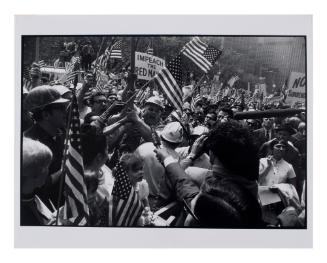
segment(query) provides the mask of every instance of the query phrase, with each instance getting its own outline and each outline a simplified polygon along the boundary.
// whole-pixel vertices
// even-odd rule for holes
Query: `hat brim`
[[[54,104],[67,103],[71,100],[69,100],[64,98],[60,98],[56,100],[46,105]]]

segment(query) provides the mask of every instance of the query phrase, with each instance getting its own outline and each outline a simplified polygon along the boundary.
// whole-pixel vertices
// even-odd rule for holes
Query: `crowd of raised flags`
[[[204,85],[218,85],[217,93],[213,96],[207,96],[207,101],[212,104],[216,103],[226,98],[234,100],[234,105],[238,105],[245,109],[251,103],[255,109],[260,109],[265,99],[265,103],[275,102],[280,103],[285,99],[286,87],[283,87],[281,95],[263,98],[263,94],[258,91],[240,90],[235,88],[235,83],[241,79],[238,75],[232,75],[224,85],[219,78],[215,81],[208,79],[207,75],[221,55],[222,51],[203,42],[199,37],[195,37],[182,48],[180,52],[166,64],[166,68],[162,69],[152,80],[167,103],[171,105],[181,116],[183,112],[183,106],[186,101],[190,102],[191,110],[195,113],[197,104],[203,100],[201,89]],[[63,218],[72,225],[88,225],[89,210],[87,203],[87,193],[84,178],[83,157],[81,152],[79,115],[75,91],[74,89],[70,110],[70,125],[67,134],[66,143],[68,147],[65,152],[63,169],[65,174],[63,187],[66,193]],[[109,206],[109,226],[128,226],[133,225],[142,212],[141,205],[135,192],[131,190],[132,186],[119,161],[116,166],[117,176],[112,193],[113,199]],[[92,64],[92,72],[95,76],[96,84],[95,91],[105,91],[108,87],[105,82],[127,79],[128,70],[119,73],[107,71],[108,63],[111,59],[123,60],[123,40],[119,40],[106,48],[103,54],[99,55]],[[183,71],[181,60],[184,56],[199,69],[206,80],[206,84],[201,81],[192,84],[190,96],[184,96],[182,87],[186,84],[182,79]],[[69,63],[65,65],[66,74],[56,82],[76,86],[79,75],[87,73],[80,68],[80,57],[74,55]],[[32,74],[39,74],[45,64],[43,60],[33,64],[30,69],[23,72],[23,87],[28,91],[32,89]],[[153,90],[144,84],[137,92],[135,99],[140,106],[153,94]],[[145,52],[151,55],[155,54],[152,46],[148,45]],[[126,81],[122,87],[126,89]]]

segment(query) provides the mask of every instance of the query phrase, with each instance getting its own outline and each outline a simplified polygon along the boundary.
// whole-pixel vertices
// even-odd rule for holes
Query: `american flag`
[[[29,68],[26,66],[24,66],[23,71],[23,89],[27,89],[25,90],[30,91],[32,88],[32,84],[30,74]]]
[[[67,73],[68,72],[76,71],[77,66],[80,64],[80,57],[78,56],[73,56],[71,59],[70,63],[69,63],[65,65]]]
[[[146,51],[147,54],[152,55],[154,54],[154,52],[153,48],[149,45],[148,44]]]
[[[82,72],[77,69],[79,69],[80,61],[80,57],[74,57],[76,56],[72,57],[71,61],[69,64],[65,65],[66,67],[66,74],[62,76],[62,77],[60,80],[61,83],[68,82],[73,82],[75,79],[77,75],[81,73]]]
[[[87,203],[87,190],[86,185],[84,179],[84,167],[83,163],[81,143],[80,134],[80,123],[78,107],[77,100],[74,92],[71,105],[72,109],[70,126],[69,128],[68,151],[64,153],[67,154],[66,160],[64,168],[65,176],[65,195],[64,214],[63,218],[65,221],[69,221],[72,225],[76,225],[80,226],[87,225],[88,221],[89,213],[89,209]]]
[[[142,89],[140,89],[137,94],[135,98],[135,99],[140,105],[144,105],[143,104],[147,98],[147,94],[146,90]]]
[[[197,88],[194,93],[192,97],[191,104],[190,103],[191,109],[194,113],[195,109],[195,108],[198,102],[201,101],[202,98],[199,91],[199,88]]]
[[[182,86],[182,79],[181,58],[180,54],[167,64],[167,68],[163,68],[154,78],[155,83],[161,88],[163,93],[166,97],[170,104],[172,104],[178,111],[182,112],[183,99],[182,101],[183,93],[181,88]]]
[[[109,226],[134,226],[137,221],[141,215],[142,211],[142,205],[139,199],[138,195],[135,191],[126,172],[122,166],[122,165],[119,161],[115,168],[115,180],[111,196],[109,202]]]
[[[78,71],[72,71],[74,72],[69,72],[66,76],[66,81],[64,82],[72,82],[74,81],[76,76],[80,73],[82,72]]]
[[[122,59],[122,41],[120,40],[116,42],[112,47],[110,54],[110,58],[121,59]]]
[[[181,52],[199,67],[202,71],[206,73],[211,69],[215,62],[221,54],[222,52],[219,50],[215,48],[209,46],[205,43],[200,40],[199,37],[194,37],[191,41],[184,46]]]
[[[45,67],[46,66],[46,62],[45,64],[44,60],[41,60],[37,63],[40,68]]]

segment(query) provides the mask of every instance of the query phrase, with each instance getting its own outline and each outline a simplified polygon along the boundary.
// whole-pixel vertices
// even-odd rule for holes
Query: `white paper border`
[[[15,117],[15,247],[138,247],[192,247],[196,248],[217,247],[271,247],[294,248],[312,247],[312,109],[312,16],[265,16],[261,15],[231,16],[224,15],[218,16],[211,15],[181,16],[138,15],[134,16],[43,16],[15,16],[15,79],[15,95],[16,100]],[[81,228],[59,227],[19,227],[19,208],[20,134],[20,87],[21,75],[16,73],[21,72],[21,35],[71,35],[133,34],[171,34],[176,35],[180,34],[187,35],[201,34],[224,35],[305,35],[307,39],[308,119],[308,187],[307,202],[308,228],[304,230],[283,230],[279,229],[247,230],[184,229],[131,228]]]

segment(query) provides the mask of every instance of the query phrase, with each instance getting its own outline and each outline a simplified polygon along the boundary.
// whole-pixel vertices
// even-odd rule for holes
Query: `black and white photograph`
[[[22,34],[19,39],[21,47],[20,62],[20,129],[19,210],[18,220],[20,228],[33,227],[51,229],[73,228],[77,232],[79,228],[154,229],[204,229],[259,230],[271,231],[306,230],[308,226],[307,208],[308,170],[307,132],[308,128],[308,103],[307,68],[308,42],[306,34],[205,34],[201,32],[188,34],[88,34]]]

